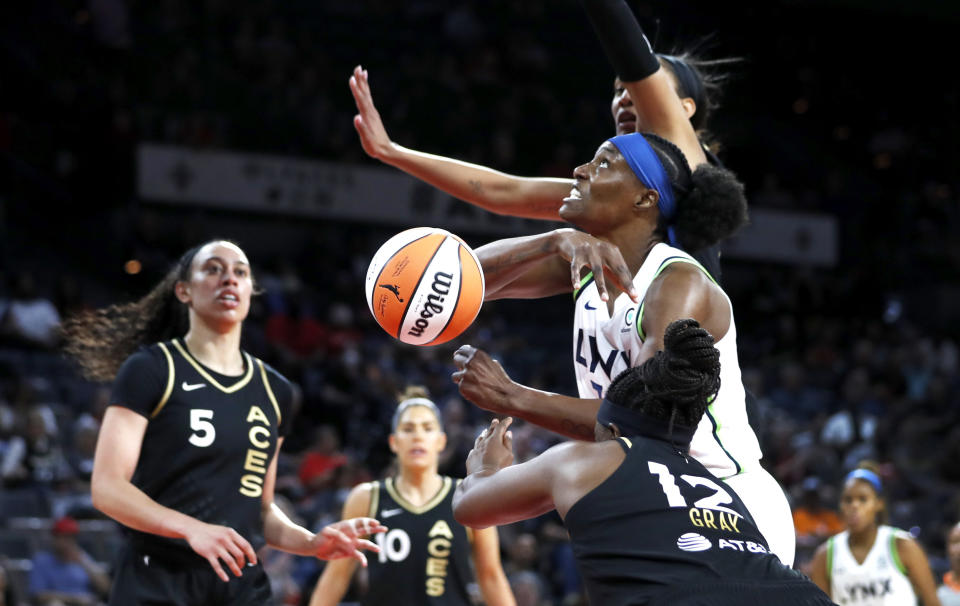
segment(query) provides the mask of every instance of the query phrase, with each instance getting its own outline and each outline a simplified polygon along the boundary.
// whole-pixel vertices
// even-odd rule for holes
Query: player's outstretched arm
[[[512,381],[500,364],[484,351],[465,344],[454,353],[454,363],[458,370],[453,373],[452,378],[464,398],[483,409],[499,415],[508,415],[516,417],[570,438],[590,441],[594,440],[594,426],[601,399],[582,399],[534,389]]]
[[[356,568],[358,561],[352,558],[342,558],[329,562],[325,567],[312,594],[309,606],[336,606],[347,592],[351,580]],[[365,516],[370,513],[371,487],[370,483],[363,483],[353,488],[346,499],[341,516],[343,520]]]
[[[631,273],[619,249],[615,246],[583,232],[567,228],[541,234],[498,240],[475,249],[485,276],[485,300],[512,298],[540,298],[572,291],[579,286],[584,271],[588,269],[594,273],[602,300],[609,298],[604,275],[618,288],[626,291],[636,301]]]
[[[573,180],[542,177],[535,178],[514,176],[482,166],[413,150],[398,145],[390,139],[379,113],[374,104],[367,71],[357,66],[348,81],[359,113],[354,118],[354,124],[366,153],[372,157],[397,168],[453,196],[494,213],[535,219],[560,220],[557,212],[565,195],[569,192]]]
[[[264,526],[264,537],[271,547],[299,555],[312,556],[326,560],[334,560],[342,558],[351,558],[366,566],[367,562],[363,551],[380,551],[376,545],[362,537],[387,531],[377,520],[366,517],[356,517],[328,525],[315,534],[292,521],[274,502],[274,491],[278,458],[283,441],[282,437],[278,442],[275,455],[265,477],[262,499],[262,507]]]
[[[637,117],[637,123],[644,125],[644,130],[654,133],[676,144],[682,150],[692,168],[707,161],[699,140],[683,106],[675,91],[669,78],[661,67],[632,11],[624,0],[583,0],[584,6],[607,56],[630,95]]]
[[[92,502],[97,509],[126,526],[144,532],[171,538],[184,538],[195,552],[206,559],[222,581],[227,582],[230,578],[224,570],[224,565],[239,578],[246,563],[257,563],[256,554],[248,541],[231,528],[205,523],[172,509],[162,506],[132,484],[131,480],[138,461],[148,421],[142,415],[121,406],[110,406],[105,413],[97,444],[91,481]]]

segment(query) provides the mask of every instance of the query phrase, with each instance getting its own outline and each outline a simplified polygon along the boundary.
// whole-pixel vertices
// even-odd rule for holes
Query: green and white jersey
[[[830,538],[827,547],[827,567],[832,599],[841,606],[916,606],[918,601],[897,551],[896,539],[909,537],[908,533],[896,528],[881,524],[873,545],[862,563],[858,563],[849,549],[849,531],[844,531]]]
[[[603,398],[612,380],[623,371],[637,364],[637,354],[645,339],[641,326],[644,309],[644,298],[650,286],[663,270],[677,262],[690,263],[702,268],[688,253],[661,242],[653,247],[634,278],[634,285],[641,302],[636,304],[624,293],[616,299],[613,314],[609,314],[606,303],[601,300],[592,274],[583,280],[579,289],[574,293],[575,305],[573,338],[574,348],[574,363],[580,398]],[[726,334],[715,344],[720,352],[721,372],[721,388],[702,419],[692,440],[690,453],[713,474],[723,479],[756,467],[762,455],[757,439],[748,421],[743,387],[737,354],[736,331],[731,305],[730,326]]]

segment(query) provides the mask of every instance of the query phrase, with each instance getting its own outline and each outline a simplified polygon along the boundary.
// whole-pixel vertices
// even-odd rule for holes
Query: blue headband
[[[878,494],[882,492],[882,485],[879,476],[875,473],[867,469],[859,468],[850,472],[845,478],[845,482],[854,479],[861,479],[870,483],[875,489]]]
[[[660,160],[650,144],[642,134],[637,133],[619,135],[608,139],[620,152],[636,176],[646,187],[657,191],[659,195],[658,208],[668,227],[668,241],[671,246],[678,246],[676,235],[672,224],[676,214],[676,204],[673,188],[669,178]]]
[[[628,437],[641,435],[666,441],[673,441],[687,450],[696,428],[692,428],[675,423],[671,425],[668,421],[648,415],[636,410],[619,406],[604,397],[597,414],[597,421],[606,428],[610,423],[614,423],[620,431],[622,436]]]

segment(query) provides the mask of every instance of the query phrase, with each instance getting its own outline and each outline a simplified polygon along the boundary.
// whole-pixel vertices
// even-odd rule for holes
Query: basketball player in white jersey
[[[940,606],[935,583],[928,561],[920,545],[907,532],[881,523],[886,514],[881,481],[876,472],[868,466],[862,466],[847,475],[841,497],[841,512],[848,529],[832,537],[819,547],[811,563],[811,579],[836,602],[842,606],[916,606],[919,598],[924,606]]]
[[[524,419],[575,439],[592,439],[594,418],[612,378],[628,367],[638,366],[661,348],[665,327],[678,318],[692,317],[711,333],[721,354],[721,387],[694,435],[690,453],[740,495],[774,552],[787,566],[793,563],[795,540],[791,512],[781,487],[758,463],[762,453],[748,421],[736,350],[736,332],[731,303],[725,293],[681,247],[696,250],[713,245],[740,227],[746,219],[746,205],[741,185],[731,172],[704,164],[691,171],[682,152],[675,145],[655,135],[628,134],[612,138],[601,146],[593,160],[575,170],[576,184],[560,210],[562,217],[589,233],[567,230],[495,242],[477,249],[486,277],[486,298],[537,298],[575,290],[574,356],[580,399],[544,392],[516,384],[483,352],[465,345],[454,355],[459,371],[453,375],[465,397],[484,409]],[[603,272],[621,292],[611,299]],[[594,271],[581,279],[581,268]]]

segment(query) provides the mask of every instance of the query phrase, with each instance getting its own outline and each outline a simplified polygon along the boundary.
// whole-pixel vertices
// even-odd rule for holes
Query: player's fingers
[[[506,431],[504,435],[503,442],[504,447],[512,453],[512,449],[513,437],[512,431]]]
[[[609,301],[609,296],[603,270],[603,262],[599,254],[591,253],[589,264],[593,273],[595,283],[601,300],[605,301]]]
[[[246,565],[246,557],[242,549],[232,541],[226,541],[223,548],[229,556],[227,562],[235,573]],[[235,570],[233,564],[237,565]]]
[[[236,557],[231,552],[229,548],[221,546],[217,551],[217,559],[226,564],[228,568],[234,575],[238,577],[242,575],[242,565],[238,563]]]
[[[211,556],[207,558],[207,559],[213,569],[215,573],[221,580],[225,582],[229,582],[229,577],[225,572],[220,564],[219,560],[215,556]]]
[[[618,287],[625,292],[635,303],[639,303],[639,297],[637,293],[633,282],[633,278],[628,267],[625,262],[616,262],[613,266],[613,276],[618,283]]]
[[[255,550],[249,542],[244,537],[231,528],[231,532],[235,543],[242,551],[246,557],[246,561],[252,564],[256,564],[258,560]]]
[[[574,255],[570,262],[571,280],[572,286],[575,291],[580,285],[580,276],[581,270],[583,265],[579,261],[576,255]]]
[[[350,544],[351,539],[337,528],[331,525],[324,528],[322,532],[327,539],[334,542],[333,544],[341,546],[345,544]]]
[[[361,550],[371,551],[377,553],[381,552],[379,546],[375,543],[371,541],[364,539],[360,539],[356,541],[356,549]]]
[[[366,556],[358,550],[354,550],[352,554],[353,558],[358,560],[361,566],[366,567],[368,564]]]
[[[457,349],[454,354],[454,363],[459,369],[464,369],[468,363],[472,360],[478,350],[470,345],[463,345]]]
[[[508,416],[501,421],[496,428],[496,438],[503,442],[504,437],[513,421],[513,418]]]

